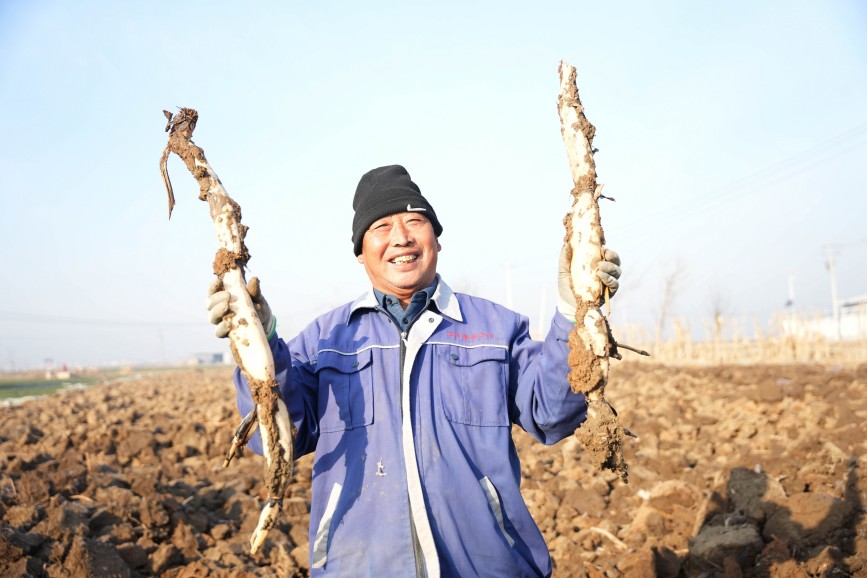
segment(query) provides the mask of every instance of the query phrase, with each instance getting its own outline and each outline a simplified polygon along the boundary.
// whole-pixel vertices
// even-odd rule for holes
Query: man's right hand
[[[229,334],[231,327],[227,314],[234,313],[230,308],[230,293],[223,289],[221,279],[215,279],[209,286],[206,306],[208,310],[210,322],[216,326],[215,333],[218,338],[226,338]],[[248,290],[259,319],[268,338],[272,337],[276,327],[276,321],[267,302],[261,292],[259,281],[257,277],[252,277],[248,283]]]

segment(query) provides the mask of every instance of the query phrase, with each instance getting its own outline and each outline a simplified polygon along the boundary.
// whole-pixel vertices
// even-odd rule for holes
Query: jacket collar
[[[438,282],[437,286],[431,299],[440,313],[445,316],[459,322],[463,321],[460,305],[454,293],[437,273]],[[375,309],[380,306],[377,300],[372,288],[351,303],[347,320],[347,324],[355,312],[362,309]]]

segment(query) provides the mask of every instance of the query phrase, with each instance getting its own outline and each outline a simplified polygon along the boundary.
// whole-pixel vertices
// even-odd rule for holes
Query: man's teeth
[[[418,257],[415,255],[407,255],[401,256],[396,258],[392,260],[392,263],[397,264],[409,263],[415,261]]]

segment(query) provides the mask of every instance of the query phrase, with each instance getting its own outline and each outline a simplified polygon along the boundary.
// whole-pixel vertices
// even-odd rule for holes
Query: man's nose
[[[408,228],[403,222],[398,222],[392,227],[391,234],[391,241],[393,245],[406,245],[410,243],[412,239]]]

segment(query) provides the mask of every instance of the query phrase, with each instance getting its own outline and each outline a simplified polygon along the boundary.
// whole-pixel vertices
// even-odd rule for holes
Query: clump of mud
[[[620,423],[614,410],[603,398],[592,401],[588,404],[587,418],[575,432],[575,437],[585,449],[581,459],[586,459],[599,470],[609,470],[615,473],[622,481],[626,483],[628,467],[623,451],[623,443],[626,433]]]

